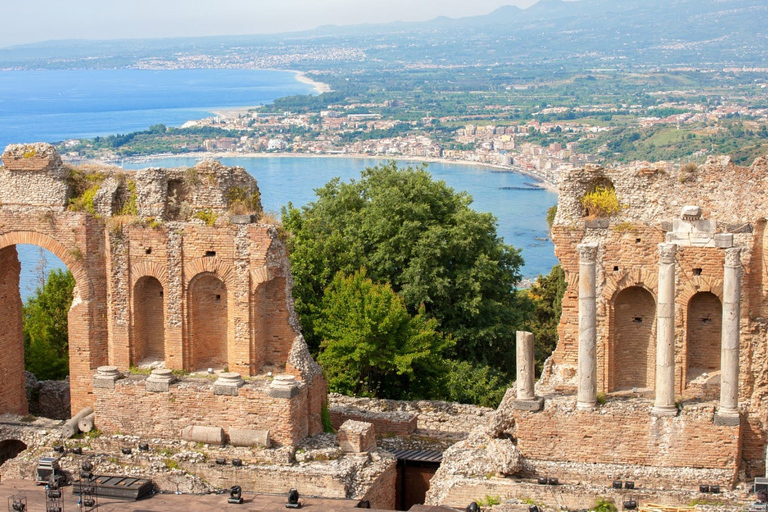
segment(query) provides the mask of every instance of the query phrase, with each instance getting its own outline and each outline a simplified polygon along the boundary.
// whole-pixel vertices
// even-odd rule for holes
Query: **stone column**
[[[516,392],[516,399],[513,406],[517,409],[532,411],[539,411],[543,406],[543,398],[536,398],[534,389],[535,379],[534,346],[534,336],[532,333],[523,331],[516,331],[516,365],[517,369]]]
[[[741,275],[740,248],[725,249],[725,257],[723,287],[722,329],[721,340],[721,388],[719,409],[717,415],[718,424],[738,424],[739,419],[738,404],[739,359],[740,339],[740,311]]]
[[[523,331],[516,331],[516,361],[517,375],[516,388],[518,400],[530,400],[534,398],[534,384],[535,380],[534,361],[534,337],[532,333]]]
[[[672,416],[677,414],[674,385],[675,375],[675,359],[674,355],[675,341],[675,263],[676,245],[664,243],[658,245],[659,255],[658,301],[657,308],[656,372],[655,389],[655,401],[652,414],[663,416]]]
[[[597,387],[596,382],[597,367],[596,354],[596,264],[597,244],[579,244],[577,247],[580,259],[579,272],[579,339],[578,362],[578,385],[577,410],[592,410],[596,404]]]

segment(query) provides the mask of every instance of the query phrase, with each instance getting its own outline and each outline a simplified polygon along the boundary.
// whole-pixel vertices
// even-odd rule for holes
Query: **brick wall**
[[[109,433],[120,432],[144,436],[170,439],[179,438],[182,429],[191,425],[222,427],[225,431],[231,428],[269,430],[272,441],[279,445],[295,445],[309,434],[308,400],[318,401],[318,395],[326,392],[322,386],[302,385],[298,395],[290,399],[272,398],[266,392],[267,381],[255,381],[240,388],[237,396],[214,395],[212,381],[207,379],[190,379],[171,385],[169,392],[154,393],[146,391],[143,376],[133,376],[117,381],[115,389],[94,388],[97,428]]]
[[[397,463],[393,461],[386,469],[379,474],[363,497],[362,499],[370,501],[370,508],[386,510],[396,510],[396,490],[395,486],[397,478]]]
[[[646,290],[635,285],[623,290],[616,296],[614,309],[613,348],[613,360],[610,366],[616,370],[611,376],[613,383],[612,390],[618,390],[636,388],[653,388],[655,380],[656,320],[656,305],[653,296]]]
[[[228,365],[228,301],[226,284],[212,274],[201,274],[191,281],[189,288],[189,317],[190,337],[189,348],[190,358],[189,369],[195,371],[211,367],[216,368],[222,368]]]
[[[721,343],[722,315],[722,306],[719,298],[710,292],[696,293],[691,299],[688,306],[687,323],[687,379],[691,380],[706,372],[720,371]]]
[[[21,320],[21,302],[19,290],[19,277],[20,265],[17,255],[16,248],[12,246],[0,250],[0,307],[3,311],[0,315],[0,351],[3,355],[0,359],[0,380],[3,384],[0,388],[0,411],[15,414],[26,414],[28,409],[25,387],[23,335]]]
[[[133,322],[134,330],[132,339],[134,347],[132,362],[138,364],[147,358],[163,361],[165,352],[164,296],[163,287],[157,279],[151,276],[144,276],[138,280],[134,288],[133,300],[134,306]]]

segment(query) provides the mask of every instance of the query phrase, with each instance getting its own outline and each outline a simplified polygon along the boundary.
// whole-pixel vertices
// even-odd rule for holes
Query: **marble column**
[[[675,392],[674,388],[675,374],[675,258],[677,245],[663,243],[658,245],[659,255],[658,299],[657,312],[656,367],[655,392],[655,401],[652,414],[665,416],[677,414],[677,408],[675,404]]]
[[[596,266],[597,244],[579,244],[577,248],[579,253],[579,335],[578,361],[578,383],[577,410],[591,410],[596,406],[597,385],[596,381],[597,371],[596,348]]]
[[[722,329],[721,340],[721,377],[720,404],[718,412],[719,417],[738,418],[738,392],[739,370],[740,326],[741,267],[740,256],[741,248],[730,248],[725,250],[725,257],[723,287]]]
[[[517,369],[516,392],[517,400],[533,400],[535,396],[534,388],[535,380],[534,351],[534,336],[532,333],[523,331],[516,331],[516,365]]]

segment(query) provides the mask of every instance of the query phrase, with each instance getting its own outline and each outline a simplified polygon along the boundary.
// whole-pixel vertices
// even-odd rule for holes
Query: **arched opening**
[[[655,376],[655,324],[656,310],[654,297],[642,287],[630,287],[621,291],[617,296],[614,302],[614,324],[613,328],[614,350],[614,364],[612,370],[614,378],[614,390],[623,390],[635,388],[642,389],[653,389]]]
[[[692,296],[688,304],[687,319],[687,378],[689,382],[699,377],[703,374],[720,370],[722,315],[722,305],[720,299],[715,295],[709,292],[699,292]]]
[[[220,369],[227,366],[228,356],[228,316],[227,291],[225,283],[212,273],[204,273],[197,276],[190,282],[189,289],[190,360],[188,369],[194,371],[209,368]]]
[[[11,439],[0,442],[0,466],[7,461],[16,457],[22,452],[27,449],[27,445],[22,441],[14,439]]]
[[[20,414],[30,413],[56,419],[68,418],[70,414],[70,390],[68,377],[70,372],[69,317],[75,285],[75,280],[62,261],[52,253],[36,245],[18,244],[0,249],[0,345],[3,351],[4,401],[10,405],[4,411]]]
[[[164,361],[165,356],[164,294],[162,284],[153,276],[144,276],[137,281],[134,287],[134,294],[133,299],[134,309],[132,318],[133,322],[133,340],[132,363],[137,366],[142,366],[157,362]]]

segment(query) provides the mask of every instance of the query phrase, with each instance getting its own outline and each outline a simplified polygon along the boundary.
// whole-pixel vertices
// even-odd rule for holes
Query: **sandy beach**
[[[295,80],[301,83],[309,85],[313,87],[316,94],[321,94],[332,91],[331,87],[327,84],[315,81],[310,78],[303,72],[294,70],[289,70],[294,73]],[[217,109],[211,112],[215,115],[224,118],[236,118],[246,114],[250,111],[258,107],[259,106],[243,106],[241,107],[230,107],[219,109]]]

